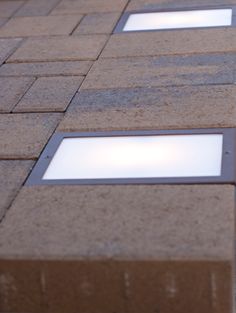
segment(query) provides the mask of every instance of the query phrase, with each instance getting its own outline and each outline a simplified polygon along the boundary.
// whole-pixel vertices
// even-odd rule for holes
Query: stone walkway
[[[24,186],[25,181],[50,138],[55,132],[150,129],[166,129],[236,127],[236,52],[235,27],[229,27],[191,30],[111,34],[123,11],[137,10],[171,9],[211,5],[226,5],[224,0],[175,1],[168,0],[0,0],[0,235],[0,312],[17,313],[124,313],[129,312],[144,313],[229,313],[233,253],[234,219],[234,187],[230,185],[156,186]],[[196,283],[197,293],[190,291]],[[236,0],[231,0],[230,4],[236,4]]]

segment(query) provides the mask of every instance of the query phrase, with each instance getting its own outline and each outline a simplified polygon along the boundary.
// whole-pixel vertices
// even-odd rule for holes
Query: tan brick
[[[156,312],[181,313],[185,312],[198,313],[210,313],[232,312],[232,287],[230,281],[230,277],[232,274],[232,268],[229,263],[223,262],[169,262],[157,263],[143,262],[143,264],[135,264],[131,262],[125,267],[125,275],[127,282],[127,307],[129,307],[129,312]],[[190,286],[194,286],[192,289]]]
[[[112,59],[100,59],[94,63],[81,88],[84,89],[100,89],[119,88],[142,87],[190,85],[220,84],[224,83],[233,83],[233,70],[235,67],[235,63],[231,57],[227,55],[213,55],[209,56],[199,55],[195,55],[191,57],[179,57],[167,58],[149,57]]]
[[[215,29],[196,29],[176,31],[177,30],[170,31],[146,32],[114,34],[109,41],[101,56],[105,58],[109,57],[114,58],[122,57],[166,55],[196,54],[205,53],[236,52],[236,43],[234,39],[235,35],[235,28],[225,28],[219,29]]]
[[[72,98],[78,89],[83,80],[83,77],[50,77],[42,78],[44,77],[37,79],[37,80],[24,96],[15,108],[14,112],[24,112],[63,111],[67,108]]]
[[[0,1],[0,17],[9,17],[11,16],[23,5],[24,1],[14,1],[8,0],[10,1]]]
[[[129,0],[118,0],[114,1],[106,0],[82,0],[78,1],[70,0],[62,0],[58,6],[52,11],[52,14],[56,14],[60,15],[63,14],[72,14],[83,13],[87,14],[90,13],[111,12],[121,12],[124,8],[128,1]]]
[[[80,36],[66,37],[62,36],[57,38],[40,38],[29,39],[13,54],[9,60],[9,62],[18,62],[57,61],[64,61],[87,60],[93,60],[97,58],[103,47],[107,39],[105,35],[97,35],[95,36]]]
[[[83,186],[34,186],[24,187],[14,202],[0,226],[0,258],[24,258],[29,256],[42,259],[71,259],[96,260],[101,259],[156,260],[215,260],[233,261],[234,252],[233,248],[234,236],[234,186],[226,185],[163,185]]]
[[[236,127],[236,109],[234,104],[236,97],[236,86],[232,85],[220,85],[216,86],[206,86],[154,88],[117,89],[93,91],[83,91],[76,95],[65,117],[59,125],[59,131],[85,131],[96,130],[149,129],[170,129],[193,128],[230,127]]]
[[[45,16],[23,17],[18,17],[10,19],[4,26],[0,28],[0,37],[19,37],[38,36],[61,35],[69,35],[73,30],[81,19],[83,15],[77,15],[75,16]]]
[[[48,308],[49,312],[59,312],[57,313],[70,312],[96,313],[105,312],[125,312],[125,299],[123,293],[123,278],[120,272],[119,265],[106,262],[69,262],[65,261],[65,263],[60,265],[58,262],[48,262],[45,268],[45,276],[47,283]],[[59,293],[61,296],[57,297]]]
[[[25,3],[16,13],[15,16],[41,16],[48,15],[51,11],[60,1],[61,0],[39,0],[41,1],[35,0],[30,0],[26,2]]]
[[[5,77],[0,77],[0,112],[11,112],[11,111],[34,81],[34,78],[27,78]]]
[[[3,216],[16,195],[22,184],[26,178],[30,171],[31,167],[34,163],[31,161],[5,161],[1,160],[0,163],[0,174],[1,178],[0,187],[0,221]]]
[[[52,134],[58,123],[61,117],[60,113],[49,114],[43,113],[45,114],[0,114],[0,135],[1,139],[0,146],[0,158],[5,159],[32,159],[38,157],[49,138]]]
[[[178,1],[172,0],[131,0],[128,5],[127,7],[127,11],[138,10],[144,10],[167,9],[187,8],[196,7],[201,7],[202,5],[202,9],[206,8],[206,6],[212,6],[225,5],[226,3],[224,0],[199,0],[195,2],[196,1],[182,0]],[[236,4],[236,0],[232,0],[227,3]]]
[[[21,39],[0,39],[0,65],[14,52],[21,42]]]
[[[28,63],[11,63],[3,64],[0,68],[0,76],[44,76],[69,76],[86,75],[90,68],[93,62],[87,61],[70,61],[68,62],[50,62]]]
[[[16,265],[10,261],[4,261],[0,260],[0,293],[2,297],[0,304],[0,312],[12,312],[16,313],[25,312],[40,313],[45,309],[43,306],[44,304],[42,282],[43,277],[42,270],[37,265],[37,263],[20,262]]]
[[[29,312],[37,313],[42,312],[62,313],[82,312],[86,313],[95,312],[101,312],[108,313],[112,312],[135,313],[157,312],[174,313],[192,312],[213,313],[232,313],[232,286],[231,282],[232,268],[230,262],[200,261],[136,261],[132,260],[126,261],[116,261],[112,260],[102,261],[93,261],[79,260],[69,261],[65,260],[49,261],[39,261],[38,260],[0,260],[0,273],[4,278],[3,282],[10,281],[17,287],[14,292],[8,293],[1,304],[1,311],[14,312],[14,313]],[[2,283],[2,287],[6,288],[6,284]]]
[[[115,26],[117,22],[120,15],[119,13],[99,13],[97,14],[90,14],[85,16],[82,21],[74,32],[73,34],[75,35],[84,34],[110,34]]]

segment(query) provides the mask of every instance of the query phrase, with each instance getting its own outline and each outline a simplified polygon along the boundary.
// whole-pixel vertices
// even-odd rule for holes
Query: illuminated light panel
[[[198,10],[186,11],[164,12],[142,13],[130,14],[126,23],[123,29],[124,33],[126,31],[155,30],[162,29],[173,29],[186,28],[205,27],[230,26],[232,23],[232,9],[213,9],[209,10]]]
[[[221,175],[222,160],[223,138],[222,134],[193,134],[189,135],[159,135],[137,136],[88,137],[64,138],[61,142],[43,176],[42,180],[62,180],[85,179],[108,179],[131,178],[186,177],[194,177],[217,176]]]

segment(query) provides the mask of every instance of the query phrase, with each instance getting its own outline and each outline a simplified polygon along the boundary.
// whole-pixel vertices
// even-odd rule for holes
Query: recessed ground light
[[[232,8],[219,8],[215,9],[210,9],[198,10],[196,9],[192,10],[153,12],[148,12],[126,13],[123,15],[114,32],[146,31],[154,30],[175,29],[188,28],[211,27],[229,26],[232,25],[233,12]]]
[[[60,133],[53,136],[28,180],[27,184],[97,184],[160,183],[185,183],[234,182],[234,141],[235,129],[211,130],[203,130],[141,131],[85,133]]]

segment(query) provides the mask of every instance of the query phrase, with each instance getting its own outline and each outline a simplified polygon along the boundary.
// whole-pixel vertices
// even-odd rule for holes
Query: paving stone
[[[61,117],[60,113],[47,114],[45,113],[39,114],[35,114],[0,114],[0,135],[1,139],[0,146],[0,158],[5,159],[33,159],[38,157],[49,138],[52,134],[58,123]]]
[[[230,4],[236,4],[235,0],[226,1],[222,0],[198,0],[197,2],[193,1],[185,0],[181,0],[177,2],[174,0],[131,0],[128,5],[127,7],[127,11],[131,10],[142,10],[147,9],[145,10],[151,9],[149,10],[162,9],[170,9],[198,7],[202,6],[203,10],[207,6],[214,6]]]
[[[0,65],[8,58],[19,45],[21,41],[21,39],[0,39]]]
[[[236,127],[236,110],[235,106],[236,92],[236,86],[232,85],[220,85],[216,86],[202,86],[184,87],[150,88],[116,89],[94,91],[92,90],[79,92],[74,98],[72,103],[65,117],[59,125],[59,131],[87,131],[96,130],[149,129],[209,128],[214,127]]]
[[[93,62],[87,61],[70,61],[68,62],[55,62],[21,63],[9,63],[3,64],[0,68],[0,76],[39,76],[37,77],[44,76],[71,76],[86,75],[90,68]]]
[[[26,62],[49,61],[62,61],[91,60],[95,60],[100,53],[107,39],[105,35],[98,35],[94,36],[79,36],[67,37],[61,36],[57,38],[35,38],[29,39],[13,54],[9,60],[9,62]]]
[[[192,264],[180,262],[173,263],[169,262],[166,267],[163,263],[162,268],[156,268],[156,264],[146,264],[146,270],[143,271],[140,264],[134,265],[127,265],[126,270],[126,275],[127,279],[130,284],[127,307],[129,307],[129,312],[159,312],[178,313],[189,312],[196,313],[200,312],[211,313],[225,312],[229,313],[232,312],[232,286],[230,283],[230,276],[232,272],[230,265],[224,262],[220,263],[208,262],[193,262]],[[194,289],[189,287],[194,285]]]
[[[82,21],[74,32],[73,34],[75,35],[80,34],[110,34],[113,30],[117,22],[120,15],[119,13],[99,13],[97,14],[90,14],[85,16]]]
[[[234,39],[235,35],[235,28],[221,28],[223,29],[216,28],[218,29],[184,30],[178,31],[174,30],[170,31],[147,32],[125,33],[112,35],[109,40],[101,56],[105,58],[109,57],[112,58],[142,56],[169,55],[194,54],[206,53],[236,52],[236,43]]]
[[[11,112],[11,111],[24,94],[34,81],[34,78],[28,78],[4,77],[0,77],[0,87],[1,85],[0,92],[0,112]]]
[[[41,16],[48,15],[51,11],[60,1],[61,0],[39,0],[41,1],[35,0],[29,0],[16,12],[15,16]]]
[[[122,58],[120,59],[100,59],[94,63],[81,88],[84,89],[98,89],[119,88],[142,87],[165,86],[188,85],[199,85],[212,84],[233,83],[233,69],[235,69],[235,61],[233,61],[232,56],[222,55],[213,55],[209,56],[201,55],[187,56],[162,57],[164,58],[156,57]]]
[[[232,288],[231,283],[232,267],[229,262],[201,261],[135,261],[131,260],[127,261],[87,261],[76,260],[72,261],[62,260],[43,261],[31,260],[0,260],[1,274],[5,281],[15,285],[15,292],[8,292],[1,305],[2,312],[31,312],[35,313],[46,312],[70,313],[74,312],[95,313],[102,312],[106,313],[111,312],[137,312],[141,313],[152,312],[158,312],[157,308],[166,313],[200,312],[209,313],[230,312],[232,303]],[[2,284],[2,293],[6,284]]]
[[[15,108],[14,112],[26,112],[61,111],[65,111],[71,100],[78,89],[83,80],[83,77],[50,77],[42,78],[44,77],[37,79],[37,80],[24,96]]]
[[[61,259],[104,260],[108,259],[149,260],[216,260],[233,261],[234,225],[234,185],[163,185],[87,186],[76,186],[28,186],[23,188],[8,211],[6,216],[0,225],[0,259],[25,258],[32,256],[36,259]]]
[[[4,18],[0,18],[0,27],[5,24],[8,19]]]
[[[69,35],[73,30],[81,19],[83,15],[74,15],[72,16],[43,16],[25,17],[21,17],[11,18],[4,26],[0,28],[0,37],[19,37],[38,36],[61,35]]]
[[[1,160],[0,163],[0,175],[2,179],[1,178],[0,189],[0,221],[3,216],[19,190],[30,171],[31,167],[32,167],[33,163],[32,161],[5,161]]]
[[[62,0],[58,6],[52,11],[52,14],[58,14],[56,15],[67,14],[73,14],[82,13],[86,14],[90,13],[111,12],[120,12],[124,9],[126,4],[127,4],[128,0],[118,0],[114,1],[106,0],[82,0],[78,1],[72,0]]]
[[[1,277],[0,290],[1,295],[3,295],[3,300],[0,304],[0,308],[1,312],[13,312],[15,313],[24,312],[41,313],[44,308],[41,308],[44,302],[42,296],[42,284],[43,272],[38,268],[36,264],[32,263],[27,263],[27,268],[22,264],[18,264],[17,269],[21,275],[15,275],[16,271],[16,267],[12,265],[11,261],[3,261],[0,265],[0,273]]]
[[[11,16],[23,5],[24,1],[13,1],[9,0],[11,1],[0,1],[0,17],[9,17]]]

